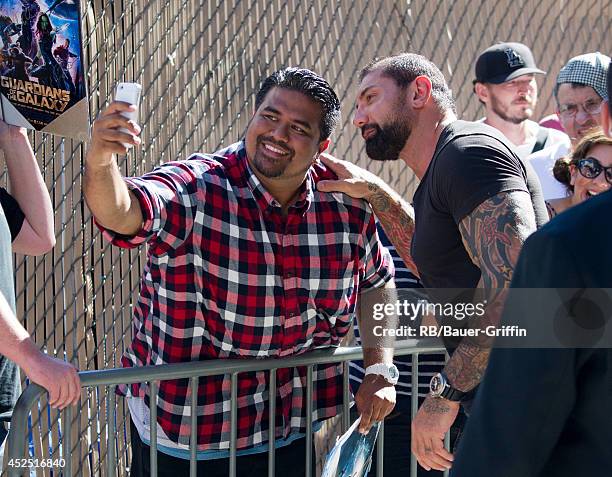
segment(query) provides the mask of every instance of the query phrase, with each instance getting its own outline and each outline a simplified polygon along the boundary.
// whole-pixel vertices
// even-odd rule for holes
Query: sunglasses
[[[580,174],[584,177],[590,179],[594,179],[604,172],[604,177],[608,183],[612,184],[612,166],[605,167],[601,164],[599,160],[593,157],[587,157],[574,162]]]

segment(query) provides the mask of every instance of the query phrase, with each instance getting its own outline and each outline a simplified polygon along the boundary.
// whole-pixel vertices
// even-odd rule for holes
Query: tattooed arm
[[[380,184],[372,183],[367,187],[371,192],[367,199],[380,222],[387,236],[396,249],[406,266],[412,273],[418,277],[418,271],[410,252],[412,240],[414,232],[414,208],[404,200],[385,183]]]
[[[500,321],[504,303],[521,248],[528,236],[536,230],[535,218],[532,205],[528,194],[520,191],[499,194],[484,202],[469,215],[462,220],[459,227],[464,245],[474,264],[481,269],[479,288],[483,288],[487,304],[484,316],[470,322],[473,327],[483,329],[490,325],[497,326]],[[484,374],[490,350],[491,338],[464,338],[461,343],[445,367],[445,372],[454,388],[467,392],[477,386]]]
[[[377,176],[351,163],[337,159],[327,154],[321,154],[320,157],[323,163],[328,167],[338,176],[339,180],[335,181],[321,181],[318,185],[318,189],[323,192],[331,192],[336,191],[345,193],[356,198],[362,198],[368,201],[388,237],[407,267],[418,277],[418,271],[410,252],[412,239],[414,231],[414,209],[404,199]]]
[[[483,288],[487,304],[484,315],[477,319],[470,319],[470,326],[474,328],[485,328],[499,323],[507,290],[523,243],[536,228],[535,217],[529,194],[521,191],[501,193],[485,201],[458,224],[464,245],[471,259],[481,269],[481,277],[478,287]],[[439,398],[427,397],[412,423],[412,450],[420,464],[427,469],[443,470],[451,467],[452,457],[444,448],[443,443],[444,436],[454,421],[459,409],[459,403]],[[485,371],[490,351],[490,339],[464,338],[445,366],[445,372],[452,386],[462,391],[470,391],[479,383]]]

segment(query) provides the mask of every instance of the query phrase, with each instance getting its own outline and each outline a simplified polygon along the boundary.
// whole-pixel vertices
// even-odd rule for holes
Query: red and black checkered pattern
[[[140,202],[145,221],[141,232],[130,238],[103,229],[104,235],[116,245],[128,248],[148,242],[148,255],[134,317],[133,342],[121,361],[125,367],[213,359],[283,357],[296,355],[318,347],[337,346],[350,327],[354,315],[358,293],[362,289],[382,286],[393,274],[393,264],[387,250],[381,246],[371,210],[365,202],[343,195],[317,192],[316,182],[336,177],[319,163],[312,166],[294,204],[284,218],[279,203],[265,190],[249,167],[242,142],[214,155],[194,155],[185,161],[168,163],[141,177],[125,179]],[[199,450],[228,449],[230,430],[230,375],[200,378],[197,408]],[[239,374],[238,397],[238,449],[254,446],[268,441],[268,373],[251,372]],[[159,389],[158,421],[169,438],[180,444],[189,444],[191,399],[188,379],[162,382]],[[305,369],[287,369],[278,371],[277,437],[286,437],[305,428]],[[330,417],[338,413],[342,395],[341,367],[323,364],[314,371],[314,421]],[[147,385],[135,383],[129,390],[133,396],[147,398]]]

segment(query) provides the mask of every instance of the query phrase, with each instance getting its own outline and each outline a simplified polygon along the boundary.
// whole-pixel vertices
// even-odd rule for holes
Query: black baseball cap
[[[546,72],[537,68],[531,50],[524,44],[513,42],[499,43],[488,48],[481,53],[476,62],[475,69],[476,78],[474,82],[499,84],[527,74],[545,74]]]

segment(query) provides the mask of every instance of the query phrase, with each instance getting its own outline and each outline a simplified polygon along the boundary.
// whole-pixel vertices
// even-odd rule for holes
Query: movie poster
[[[88,109],[81,51],[80,18],[79,0],[0,0],[0,111],[4,121],[16,125],[86,141],[88,135]]]

